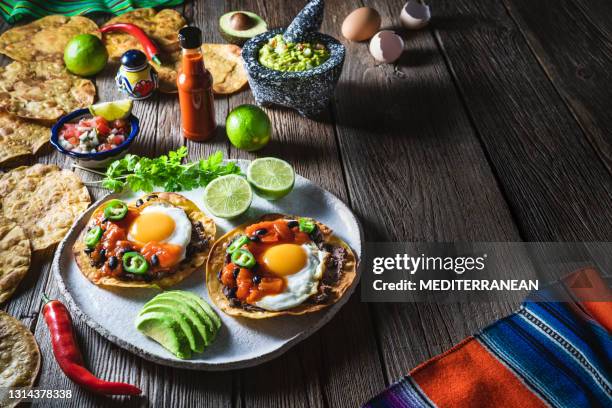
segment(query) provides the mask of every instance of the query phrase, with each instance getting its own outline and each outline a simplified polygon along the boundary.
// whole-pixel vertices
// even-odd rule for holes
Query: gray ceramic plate
[[[225,370],[254,366],[278,356],[316,331],[332,318],[347,300],[358,283],[358,278],[344,297],[336,304],[320,312],[303,316],[292,316],[261,320],[254,320],[230,317],[218,311],[223,321],[223,326],[215,342],[203,352],[187,360],[178,359],[155,342],[144,336],[134,328],[134,319],[144,303],[160,291],[149,289],[123,289],[105,290],[91,283],[80,273],[71,253],[71,248],[75,240],[88,221],[93,210],[102,201],[112,197],[108,196],[94,205],[78,219],[56,251],[52,267],[62,293],[72,313],[82,319],[102,336],[121,347],[146,359],[163,365],[202,370]],[[336,197],[303,177],[296,176],[295,188],[288,196],[275,202],[269,202],[255,196],[250,210],[238,219],[230,221],[215,218],[218,237],[238,225],[265,213],[276,212],[312,217],[330,226],[340,238],[349,244],[359,259],[361,252],[362,230],[356,218],[348,207]],[[203,270],[193,273],[190,277],[173,288],[192,291],[208,300],[204,274]],[[203,188],[181,193],[205,210],[202,202]],[[116,196],[127,200],[136,199],[140,194],[129,193]],[[248,162],[241,161],[240,165],[246,170]]]

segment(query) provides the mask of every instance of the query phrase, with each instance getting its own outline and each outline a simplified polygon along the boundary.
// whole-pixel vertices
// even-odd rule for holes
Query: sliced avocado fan
[[[183,359],[191,358],[191,352],[188,340],[178,322],[164,313],[156,312],[151,312],[143,315],[139,315],[136,320],[136,328],[144,334],[156,341],[177,357]]]
[[[261,17],[254,13],[246,11],[232,11],[221,16],[219,22],[219,30],[222,36],[230,43],[242,46],[246,41],[255,36],[267,31],[267,24]]]
[[[136,328],[143,333],[159,343],[177,357],[183,359],[190,358],[192,353],[200,353],[214,341],[221,325],[221,320],[208,303],[195,294],[185,291],[167,291],[156,296],[144,305],[136,320]]]

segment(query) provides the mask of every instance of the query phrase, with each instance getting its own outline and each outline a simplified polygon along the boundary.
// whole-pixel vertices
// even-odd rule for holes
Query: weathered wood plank
[[[476,0],[440,4],[435,11],[441,22],[434,26],[437,37],[449,61],[464,99],[524,237],[528,240],[609,240],[612,236],[612,180],[609,173],[592,148],[584,134],[533,56],[525,40],[501,3]],[[571,49],[573,42],[566,36],[567,50]],[[599,82],[599,87],[606,87],[605,83]]]
[[[465,112],[435,41],[428,31],[406,34],[407,51],[395,65],[376,64],[367,50],[367,43],[347,43],[347,59],[335,103],[336,126],[352,204],[365,225],[367,241],[518,240],[520,237],[475,133]],[[382,304],[374,306],[374,322],[383,356],[387,381],[392,381],[426,359],[446,349],[478,328],[509,312],[514,305],[499,303],[483,310],[479,305]],[[393,27],[403,1],[366,1],[366,5],[376,8],[383,15],[383,27]],[[352,9],[347,5],[340,5],[333,32],[340,39],[339,29],[342,20]]]
[[[610,170],[612,170],[612,144],[609,133],[612,122],[612,113],[608,107],[612,104],[612,93],[607,85],[612,58],[612,26],[610,22],[611,4],[606,1],[590,1],[576,0],[549,1],[503,0],[508,12],[518,25],[523,35],[557,91],[561,94],[572,113],[576,117],[585,133]]]
[[[355,294],[353,298],[326,327],[288,353],[272,362],[250,370],[246,370],[242,378],[246,406],[357,406],[371,394],[384,386],[383,380],[367,306],[359,302]],[[289,161],[298,173],[316,182],[345,201],[348,197],[343,177],[332,119],[330,115],[321,122],[310,121],[287,109],[265,109],[270,116],[274,129],[273,139],[268,146],[256,153],[247,153],[231,149],[233,157],[250,158],[269,156],[279,157]],[[243,9],[251,10],[266,18],[270,28],[286,26],[303,5],[302,2],[247,1],[243,2],[230,2],[226,10]],[[254,103],[252,95],[247,91],[230,98],[230,109],[242,103]],[[335,3],[328,3],[326,21],[332,21]],[[368,375],[355,375],[360,371]]]

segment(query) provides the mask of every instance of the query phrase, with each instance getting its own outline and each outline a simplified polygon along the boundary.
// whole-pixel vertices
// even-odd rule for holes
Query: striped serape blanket
[[[557,284],[537,292],[513,314],[500,320],[458,344],[446,352],[418,366],[405,377],[365,404],[366,408],[413,407],[517,407],[523,408],[550,407],[612,407],[612,294],[596,270],[588,268],[578,271]],[[589,288],[573,288],[568,283],[578,274],[592,283]],[[563,302],[553,301],[561,294],[572,301]],[[600,300],[592,301],[596,297]]]
[[[10,23],[14,23],[27,16],[38,18],[48,15],[59,14],[70,16],[86,14],[96,12],[108,13],[118,15],[138,8],[151,7],[171,7],[183,3],[183,0],[0,0],[0,13],[5,20]]]

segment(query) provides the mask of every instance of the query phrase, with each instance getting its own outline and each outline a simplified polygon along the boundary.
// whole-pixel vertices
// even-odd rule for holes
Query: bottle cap
[[[132,49],[127,51],[122,55],[121,60],[121,64],[128,68],[135,69],[145,65],[147,63],[147,59],[145,55],[142,51],[136,49]]]
[[[198,27],[192,26],[188,26],[181,29],[178,34],[179,42],[181,47],[187,49],[194,49],[200,47],[202,44],[202,36],[201,31]]]

